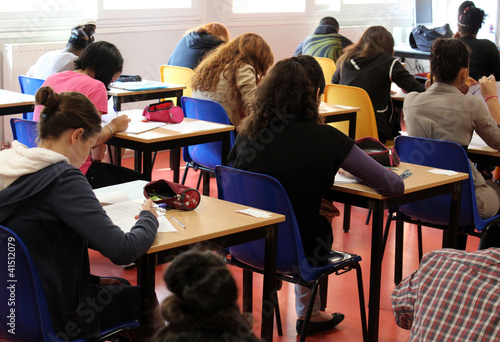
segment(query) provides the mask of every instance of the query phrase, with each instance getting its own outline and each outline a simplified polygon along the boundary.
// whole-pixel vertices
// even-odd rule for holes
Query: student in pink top
[[[102,41],[89,45],[75,62],[75,70],[53,74],[47,78],[43,85],[52,87],[58,93],[68,91],[75,91],[85,94],[92,102],[100,115],[107,113],[108,103],[107,90],[110,84],[120,76],[123,66],[123,58],[116,46],[108,42]],[[90,154],[89,157],[80,168],[87,178],[92,188],[96,188],[145,178],[142,174],[133,170],[110,164],[92,161]],[[127,130],[129,119],[125,114],[114,119],[104,127],[99,136],[94,147],[102,146],[112,137],[114,133]],[[34,112],[34,120],[39,121],[41,108],[37,106]]]

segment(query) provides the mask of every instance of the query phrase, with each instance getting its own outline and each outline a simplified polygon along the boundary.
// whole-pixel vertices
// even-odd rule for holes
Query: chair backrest
[[[38,89],[41,87],[45,80],[26,76],[19,75],[18,78],[21,90],[23,94],[35,95]],[[33,112],[28,112],[30,113],[24,113],[22,118],[32,120],[33,116]]]
[[[300,233],[293,208],[285,190],[279,181],[270,176],[218,165],[215,170],[219,197],[221,199],[240,204],[285,215],[286,220],[278,225],[277,273],[297,274],[307,281],[313,280],[317,275],[314,268],[309,265],[305,257]],[[263,269],[264,259],[264,239],[228,248],[229,252],[239,260],[258,269]]]
[[[314,57],[318,62],[322,68],[325,79],[325,83],[327,84],[331,84],[333,75],[334,74],[336,70],[336,66],[332,59],[328,58],[318,57]]]
[[[25,245],[15,233],[0,225],[0,244],[2,252],[0,256],[0,263],[3,270],[0,274],[0,296],[3,302],[0,306],[0,314],[2,318],[0,322],[0,340],[5,341],[61,341],[56,336],[53,330],[44,294],[35,266]]]
[[[481,232],[489,222],[495,219],[495,217],[485,220],[481,219],[477,211],[477,206],[475,194],[475,190],[469,161],[466,153],[463,147],[458,144],[453,142],[406,136],[398,136],[395,140],[395,147],[401,161],[421,165],[438,168],[467,173],[469,174],[469,179],[463,181],[461,210],[460,214],[459,226],[464,228],[466,232],[472,231],[474,228]],[[400,212],[406,215],[426,222],[444,226],[449,224],[449,219],[450,195],[445,195],[417,202],[399,207]]]
[[[38,146],[36,141],[38,136],[38,122],[34,121],[17,118],[11,118],[10,122],[13,136],[14,140],[18,141],[30,148]]]
[[[479,247],[479,249],[486,249],[491,247],[495,247],[500,248],[500,224],[496,223],[498,224],[493,224],[486,227],[482,232]]]
[[[191,79],[194,73],[192,69],[184,67],[180,67],[168,65],[161,65],[160,69],[161,75],[161,81],[171,83],[183,85],[187,87],[183,92],[183,96],[191,96],[192,92],[191,83]]]
[[[189,118],[229,125],[232,125],[222,105],[214,101],[199,99],[183,96],[181,99],[181,104],[186,118]],[[222,148],[222,142],[218,142],[208,143],[190,146],[184,149],[184,159],[186,162],[190,161],[194,161],[195,163],[210,169],[215,169],[215,166],[222,164],[222,158],[221,154]],[[234,133],[231,131],[230,146],[232,147],[234,143]]]
[[[326,102],[336,105],[340,105],[358,107],[362,109],[357,113],[356,130],[356,140],[365,137],[373,137],[378,139],[378,133],[374,110],[371,100],[368,94],[364,89],[356,87],[333,84],[328,84],[325,89],[325,94]],[[346,134],[348,133],[348,122],[339,122],[336,123],[329,124],[337,128]]]

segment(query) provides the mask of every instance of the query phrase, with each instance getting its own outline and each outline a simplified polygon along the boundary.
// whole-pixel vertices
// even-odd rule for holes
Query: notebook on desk
[[[111,85],[111,87],[119,89],[127,90],[132,91],[138,91],[145,90],[160,89],[169,88],[173,86],[172,84],[161,82],[142,80],[144,81],[136,82],[115,82],[115,83]]]

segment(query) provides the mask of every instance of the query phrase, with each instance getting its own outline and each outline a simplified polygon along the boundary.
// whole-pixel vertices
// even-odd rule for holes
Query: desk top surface
[[[360,107],[342,106],[324,102],[321,102],[319,109],[319,114],[322,116],[327,116],[339,114],[343,114],[355,112],[359,112],[361,109]]]
[[[150,143],[159,142],[209,134],[225,132],[234,130],[234,126],[215,123],[200,120],[185,118],[181,124],[172,124],[164,126],[138,134],[121,132],[114,134],[114,137],[134,141],[145,143]]]
[[[399,45],[394,47],[394,55],[397,56],[403,55],[406,56],[409,54],[416,55],[424,57],[429,57],[431,52],[427,52],[413,49],[410,45]]]
[[[405,194],[414,192],[467,179],[469,174],[458,172],[454,175],[435,174],[427,171],[435,168],[402,162],[394,172],[400,174],[409,169],[413,174],[404,180],[405,188]],[[376,199],[382,199],[389,198],[376,193],[374,190],[368,186],[360,183],[348,183],[344,184],[334,184],[332,188],[334,190],[363,196]]]
[[[500,152],[488,146],[484,140],[475,133],[474,133],[471,141],[469,144],[467,152],[472,153],[492,156],[496,157],[500,157]]]
[[[160,93],[168,91],[174,91],[187,89],[185,85],[181,85],[169,83],[161,82],[155,82],[155,84],[164,83],[166,87],[162,88],[147,89],[139,90],[130,90],[122,89],[111,86],[110,90],[108,91],[108,95],[115,96],[125,96],[145,94],[156,93]]]
[[[6,107],[20,105],[27,105],[34,104],[35,99],[34,95],[29,95],[16,92],[2,89],[0,89],[0,107]]]
[[[237,212],[236,210],[246,209],[250,207],[229,202],[206,196],[202,196],[199,206],[194,211],[188,211],[172,210],[168,211],[167,216],[173,216],[185,225],[186,229],[176,226],[177,232],[162,233],[158,233],[156,239],[147,254],[204,241],[277,223],[285,221],[285,216],[273,213],[270,218],[258,218]]]

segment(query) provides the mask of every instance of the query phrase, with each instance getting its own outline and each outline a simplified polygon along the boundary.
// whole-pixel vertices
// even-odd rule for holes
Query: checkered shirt
[[[392,293],[392,305],[396,322],[401,327],[405,329],[411,329],[410,341],[452,341],[483,342],[500,341],[500,248],[490,248],[490,249],[471,252],[460,251],[451,249],[443,249],[426,254],[423,258],[419,269],[399,284]]]

